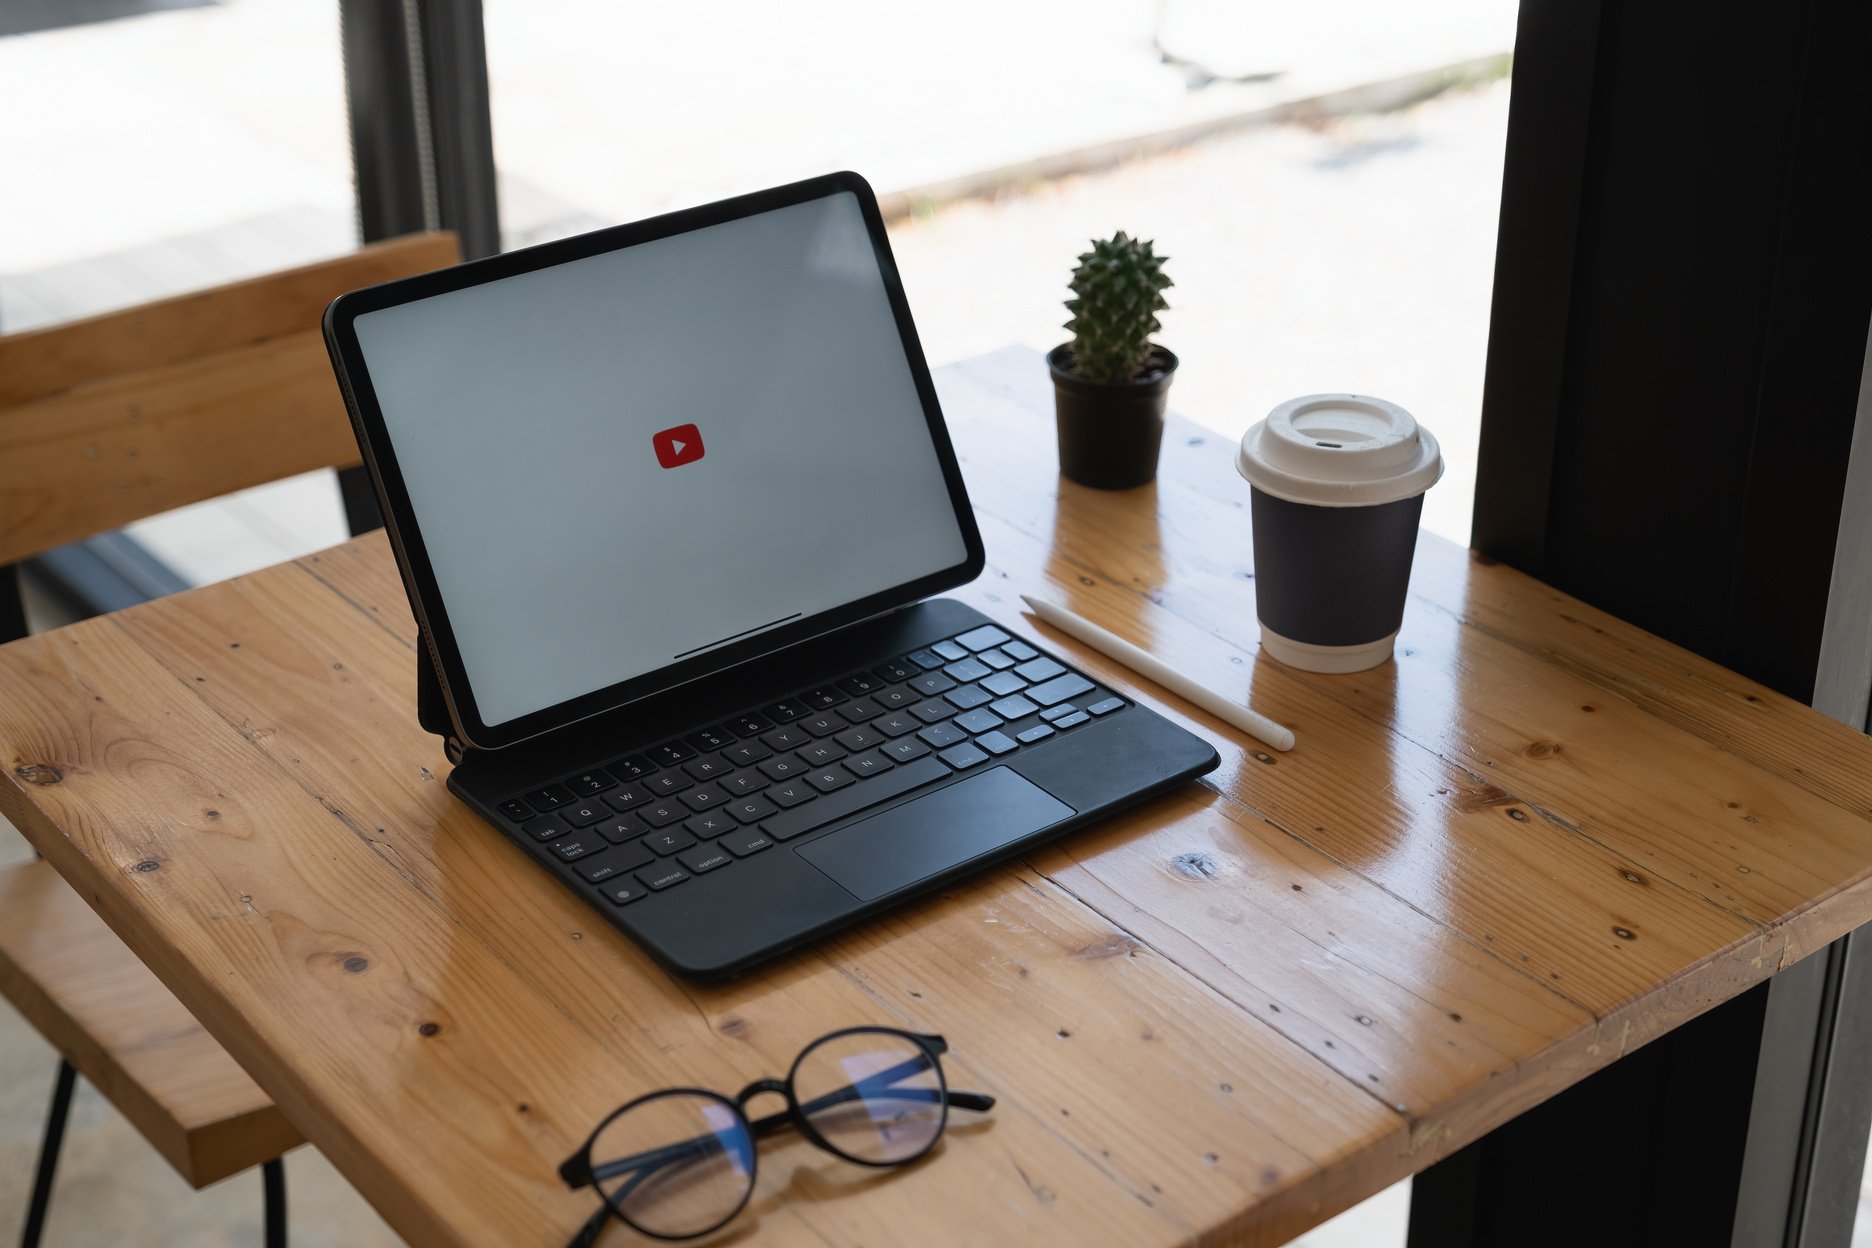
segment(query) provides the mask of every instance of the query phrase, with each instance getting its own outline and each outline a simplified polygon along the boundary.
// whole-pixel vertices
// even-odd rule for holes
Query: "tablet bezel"
[[[856,173],[840,172],[488,258],[348,293],[333,301],[324,316],[324,334],[413,610],[428,639],[450,718],[459,737],[470,748],[493,749],[515,744],[696,679],[779,651],[799,642],[909,604],[976,578],[986,563],[981,539],[871,187]],[[965,560],[682,662],[671,664],[494,725],[481,718],[459,647],[355,331],[355,319],[369,313],[846,192],[857,198],[964,544]]]

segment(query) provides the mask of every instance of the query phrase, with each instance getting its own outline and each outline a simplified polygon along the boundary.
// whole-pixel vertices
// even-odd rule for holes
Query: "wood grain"
[[[281,1155],[303,1140],[261,1090],[146,967],[133,956],[78,894],[44,861],[32,861],[0,871],[0,991],[57,1050],[132,1123],[191,1185],[198,1188]]]
[[[0,650],[0,804],[400,1231],[417,1243],[559,1243],[582,1218],[589,1198],[562,1191],[551,1169],[610,1105],[663,1083],[736,1087],[784,1069],[798,1045],[832,1025],[878,1019],[944,1032],[952,1042],[952,1081],[1002,1098],[986,1121],[959,1125],[931,1163],[882,1179],[785,1142],[765,1153],[755,1204],[721,1239],[795,1243],[1053,1243],[1280,1242],[1451,1150],[1872,916],[1872,742],[1514,573],[1425,538],[1397,664],[1348,678],[1294,673],[1258,656],[1247,513],[1226,444],[1173,422],[1158,485],[1115,495],[1083,490],[1054,476],[1045,371],[1033,353],[1010,352],[943,371],[939,383],[989,549],[990,570],[959,595],[1025,633],[1014,592],[1040,590],[1294,727],[1297,749],[1278,757],[1058,635],[1045,640],[1217,743],[1223,766],[1199,784],[830,940],[741,982],[704,988],[672,981],[447,795],[439,746],[413,724],[415,629],[382,536]]]
[[[90,319],[0,338],[0,565],[190,503],[319,468],[355,465],[360,457],[318,327],[326,303],[350,289],[453,263],[458,257],[452,234],[428,234],[382,243],[346,257]]]

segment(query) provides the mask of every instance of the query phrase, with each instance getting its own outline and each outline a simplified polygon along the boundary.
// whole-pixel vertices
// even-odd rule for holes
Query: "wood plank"
[[[453,234],[424,234],[386,242],[338,259],[77,322],[0,338],[0,565],[171,509],[312,470],[355,465],[360,458],[340,391],[332,375],[318,324],[327,303],[343,291],[451,263],[458,257]]]
[[[342,292],[458,263],[459,249],[454,234],[438,232],[409,235],[365,246],[354,253],[275,274],[248,279],[75,321],[0,337],[0,411],[58,394],[102,377],[138,373],[317,328],[326,305]]]
[[[303,1142],[301,1136],[243,1070],[46,862],[32,861],[0,871],[0,993],[126,1117],[188,1183],[198,1188],[273,1158]]]
[[[232,349],[217,355],[84,386],[0,413],[0,564],[16,560],[178,507],[315,469],[359,463],[359,450],[319,332],[313,330]]]

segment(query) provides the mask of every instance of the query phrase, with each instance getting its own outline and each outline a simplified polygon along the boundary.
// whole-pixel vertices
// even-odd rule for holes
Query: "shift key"
[[[810,803],[780,812],[761,821],[760,827],[777,841],[784,841],[915,789],[951,774],[948,768],[933,757],[926,757],[897,767],[878,776],[825,795]]]

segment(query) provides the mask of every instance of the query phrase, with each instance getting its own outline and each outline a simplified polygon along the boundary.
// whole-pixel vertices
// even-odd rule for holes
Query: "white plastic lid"
[[[1337,507],[1378,505],[1409,498],[1428,490],[1442,475],[1443,462],[1437,440],[1402,407],[1379,399],[1347,394],[1324,394],[1299,397],[1280,404],[1264,420],[1251,427],[1243,437],[1238,460],[1239,471],[1253,486],[1274,497],[1309,505]]]

